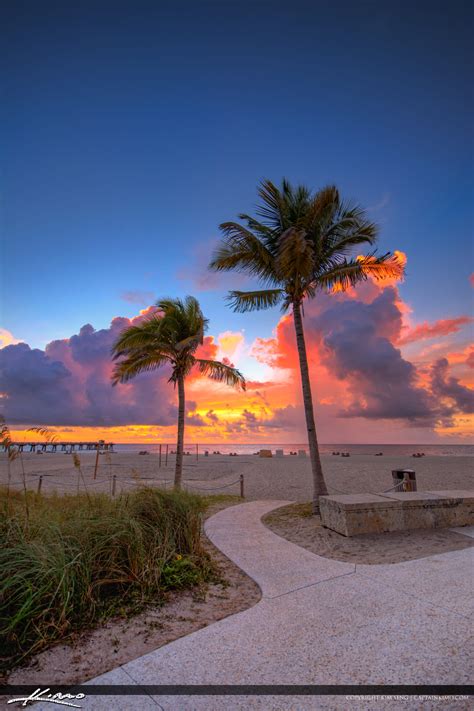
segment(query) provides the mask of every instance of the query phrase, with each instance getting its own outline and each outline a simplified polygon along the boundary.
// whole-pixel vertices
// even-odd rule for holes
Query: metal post
[[[43,477],[41,474],[39,477],[38,484],[37,493],[40,494],[42,486],[42,483]]]
[[[159,466],[161,469],[162,459],[162,445],[160,442],[159,449]]]
[[[168,452],[169,446],[170,445],[166,444],[166,448],[165,463],[166,467],[168,464]]]
[[[96,454],[95,465],[93,478],[95,481],[97,474],[98,465],[99,459],[99,444],[97,444],[96,450],[97,448]]]
[[[242,474],[241,473],[239,477],[240,485],[240,496],[241,498],[245,498],[244,495],[244,475]]]
[[[112,478],[112,497],[114,497],[116,492],[116,475],[114,474]]]

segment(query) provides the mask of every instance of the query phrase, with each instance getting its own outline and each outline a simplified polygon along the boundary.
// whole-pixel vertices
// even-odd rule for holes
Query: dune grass
[[[9,669],[54,641],[66,637],[75,630],[86,628],[117,614],[132,614],[150,603],[159,604],[167,590],[193,586],[215,577],[213,565],[201,544],[201,516],[208,503],[201,497],[184,492],[172,492],[144,488],[112,499],[105,494],[47,495],[12,493],[0,488],[0,633],[3,669]]]

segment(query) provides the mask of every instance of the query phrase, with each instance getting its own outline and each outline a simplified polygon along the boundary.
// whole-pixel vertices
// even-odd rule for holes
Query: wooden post
[[[159,449],[159,468],[161,468],[162,462],[162,445],[160,442]]]
[[[114,497],[116,492],[116,475],[114,474],[112,478],[112,497]]]
[[[41,474],[39,477],[38,484],[37,493],[40,494],[42,486],[42,483],[43,477]]]
[[[169,446],[170,445],[166,444],[166,448],[165,463],[166,467],[168,464],[168,452]]]
[[[99,444],[97,444],[96,449],[97,450],[96,453],[95,465],[93,478],[95,481],[97,474],[98,465],[99,459],[99,455],[100,451],[99,448]]]
[[[240,482],[240,497],[243,498],[244,498],[244,475],[242,474],[241,473],[239,478]]]
[[[199,446],[196,442],[196,461],[198,461],[198,457],[199,455],[198,450],[198,446]]]

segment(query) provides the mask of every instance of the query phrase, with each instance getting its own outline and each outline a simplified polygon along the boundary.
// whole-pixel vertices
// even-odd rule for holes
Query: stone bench
[[[348,537],[362,534],[425,528],[454,527],[474,524],[474,491],[456,490],[438,490],[436,491],[394,492],[383,494],[356,494],[325,496],[320,497],[321,523],[326,527]]]

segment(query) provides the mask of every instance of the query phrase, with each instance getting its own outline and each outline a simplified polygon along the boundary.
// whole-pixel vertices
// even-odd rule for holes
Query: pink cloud
[[[463,326],[474,321],[473,317],[461,316],[456,318],[439,320],[433,323],[424,322],[405,332],[398,341],[398,345],[406,345],[417,341],[434,338],[447,335],[458,332]]]

